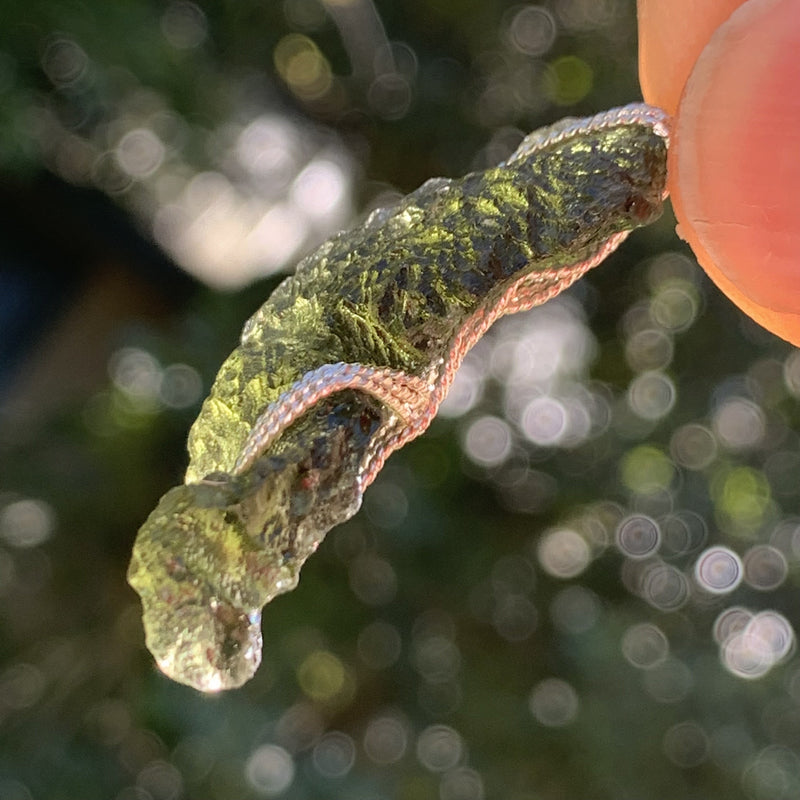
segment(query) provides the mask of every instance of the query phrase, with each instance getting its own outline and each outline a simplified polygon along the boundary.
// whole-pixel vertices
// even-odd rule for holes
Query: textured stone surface
[[[434,415],[465,352],[497,317],[537,305],[558,293],[606,256],[629,231],[660,216],[665,184],[666,128],[662,114],[645,106],[631,106],[585,120],[568,120],[528,136],[506,164],[456,180],[433,179],[392,208],[375,211],[363,225],[336,237],[305,259],[245,326],[240,346],[226,359],[190,435],[186,484],[168,492],[138,534],[128,579],[142,597],[147,643],[163,670],[176,679],[207,691],[239,685],[252,675],[261,657],[260,608],[274,596],[295,586],[300,568],[330,528],[356,513],[364,490],[392,451],[423,431]],[[384,391],[403,396],[427,384],[431,398],[404,417],[380,398],[383,389],[368,393],[337,382],[330,393],[306,376],[328,365],[352,364],[390,377]],[[342,369],[319,374],[341,382]],[[285,420],[263,416],[270,404]],[[319,394],[304,404],[309,385]]]

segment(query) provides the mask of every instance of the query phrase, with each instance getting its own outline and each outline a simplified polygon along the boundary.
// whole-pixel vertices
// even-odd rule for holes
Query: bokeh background
[[[747,320],[714,289],[677,238],[669,212],[564,296],[533,312],[498,323],[465,361],[452,393],[428,434],[392,457],[354,520],[333,531],[304,569],[299,589],[274,601],[264,613],[265,658],[257,677],[241,690],[206,697],[161,677],[144,647],[139,604],[124,578],[134,534],[161,494],[183,475],[186,433],[219,364],[235,345],[241,325],[303,254],[331,234],[435,175],[454,176],[501,161],[530,129],[568,115],[585,115],[638,99],[634,7],[623,0],[551,0],[535,6],[494,0],[243,0],[235,2],[1,0],[0,22],[0,800],[179,800],[346,798],[350,800],[534,800],[668,798],[778,800],[800,796],[800,666],[794,653],[800,556],[800,353]]]

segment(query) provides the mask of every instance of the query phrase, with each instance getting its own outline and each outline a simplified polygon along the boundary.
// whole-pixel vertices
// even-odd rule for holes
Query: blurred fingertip
[[[676,112],[681,94],[688,77],[702,50],[716,29],[745,0],[638,0],[637,6],[639,37],[639,74],[643,97],[646,102],[660,107],[672,114]]]
[[[703,51],[687,83],[678,110],[670,156],[670,188],[681,235],[687,239],[711,278],[739,307],[771,331],[800,345],[800,215],[797,211],[797,188],[800,183],[800,97],[796,88],[800,83],[800,0],[749,0],[719,28]]]

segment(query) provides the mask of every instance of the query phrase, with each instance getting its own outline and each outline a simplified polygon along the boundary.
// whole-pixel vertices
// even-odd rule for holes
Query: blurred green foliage
[[[563,798],[792,798],[800,795],[800,673],[794,651],[800,530],[798,506],[800,360],[795,351],[743,318],[706,280],[665,220],[635,237],[561,301],[496,327],[468,361],[456,398],[426,436],[392,457],[355,519],[331,533],[293,593],[278,598],[264,613],[265,659],[257,677],[241,690],[206,698],[159,675],[143,645],[138,601],[123,579],[134,533],[161,493],[182,475],[186,431],[212,378],[244,322],[276,283],[270,276],[228,295],[198,286],[188,299],[171,297],[167,273],[144,272],[134,253],[111,250],[91,268],[125,297],[143,283],[160,314],[132,305],[98,338],[82,282],[43,326],[8,381],[0,432],[0,798],[149,800],[282,797],[556,800]],[[525,131],[565,115],[583,115],[637,99],[633,4],[610,0],[551,0],[538,6],[491,1],[287,0],[283,2],[5,2],[0,15],[0,164],[10,188],[40,196],[42,171],[72,186],[96,189],[169,250],[159,209],[176,207],[196,175],[219,174],[247,201],[272,192],[230,161],[230,142],[265,114],[290,122],[299,149],[339,148],[359,213],[431,176],[457,174],[504,158]],[[35,363],[54,376],[76,370],[95,350],[109,369],[69,395],[61,378],[48,385],[46,398],[22,390]],[[19,249],[6,228],[0,247],[4,282]],[[31,222],[46,240],[52,221],[44,206]],[[204,250],[169,251],[188,270]],[[24,268],[39,276],[38,250],[31,245]],[[89,232],[103,226],[92,209],[79,218]],[[237,282],[239,286],[283,266],[276,261]]]

